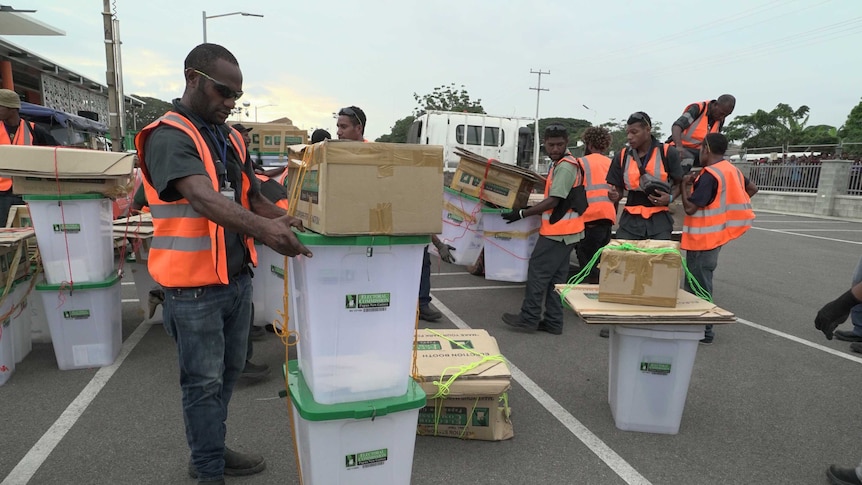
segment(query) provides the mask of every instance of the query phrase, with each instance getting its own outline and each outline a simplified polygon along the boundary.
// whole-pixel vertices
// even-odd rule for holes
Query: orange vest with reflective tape
[[[602,154],[594,153],[581,158],[579,160],[584,170],[585,178],[584,184],[589,205],[586,211],[582,216],[585,222],[590,222],[605,219],[615,222],[616,218],[616,210],[613,203],[608,196],[609,185],[606,180],[611,160]]]
[[[229,283],[224,228],[197,213],[186,198],[171,202],[161,200],[147,173],[145,148],[147,139],[154,129],[161,125],[169,126],[180,130],[191,138],[216,192],[221,190],[212,154],[205,140],[194,124],[180,113],[170,111],[146,127],[136,136],[135,143],[143,176],[144,188],[153,218],[154,234],[149,255],[148,269],[154,280],[165,287],[196,287]],[[229,137],[239,160],[245,160],[245,147],[241,135],[231,127]],[[248,210],[251,206],[248,197],[252,182],[243,170],[241,186],[241,205]],[[257,265],[256,251],[251,237],[245,235],[245,244],[253,264]]]
[[[685,216],[681,242],[681,249],[703,251],[714,249],[742,235],[750,228],[755,217],[749,196],[745,190],[744,175],[726,159],[717,163],[704,168],[698,178],[706,171],[710,173],[717,181],[717,189],[715,199],[707,206],[699,209],[692,215]]]
[[[577,234],[584,231],[584,220],[582,216],[573,210],[569,210],[560,220],[552,225],[549,220],[554,209],[550,209],[543,212],[541,216],[542,220],[540,228],[540,235],[547,236],[561,236]],[[549,197],[549,192],[552,185],[552,181],[554,170],[560,163],[569,163],[578,168],[578,175],[572,187],[576,187],[582,184],[580,173],[582,168],[579,160],[575,159],[572,155],[567,153],[563,158],[556,162],[553,169],[549,171],[546,182],[544,193],[545,200]]]
[[[624,147],[621,152],[620,158],[623,166],[623,176],[626,190],[640,190],[640,178],[641,174],[636,150],[629,147]],[[664,168],[663,160],[667,155],[669,145],[660,143],[659,147],[651,147],[650,151],[649,159],[644,169],[645,172],[665,182],[671,183],[668,175]],[[657,213],[670,210],[667,206],[657,206],[653,207],[643,206],[627,206],[623,208],[628,213],[648,218]]]
[[[682,131],[681,140],[683,147],[699,150],[703,141],[708,134],[719,132],[720,123],[716,122],[710,125],[708,119],[707,111],[710,101],[705,101],[698,103],[694,103],[699,106],[700,114],[686,129]]]
[[[16,145],[29,146],[33,145],[33,131],[36,129],[34,123],[20,119],[16,133],[13,139],[10,139],[4,123],[0,122],[3,129],[0,129],[0,145]],[[12,189],[12,178],[0,177],[0,191],[8,191]]]

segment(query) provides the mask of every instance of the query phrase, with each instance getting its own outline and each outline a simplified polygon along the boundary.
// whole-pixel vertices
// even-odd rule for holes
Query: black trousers
[[[585,227],[584,238],[576,244],[576,253],[580,268],[583,269],[599,249],[605,246],[610,242],[612,225],[610,221],[603,221],[593,223]],[[599,284],[599,269],[597,263],[592,269],[584,282],[591,284]]]
[[[0,192],[0,226],[5,228],[11,206],[16,205],[23,205],[25,204],[23,200],[20,196],[16,195],[15,196],[11,190],[9,191]]]

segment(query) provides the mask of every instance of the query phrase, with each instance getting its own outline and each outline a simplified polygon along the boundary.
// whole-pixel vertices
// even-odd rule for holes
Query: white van
[[[531,166],[533,145],[532,134],[528,126],[535,121],[531,118],[490,116],[485,114],[436,111],[428,111],[416,119],[411,126],[407,138],[408,143],[431,145],[442,145],[444,149],[444,172],[455,172],[460,158],[453,152],[456,146],[488,158],[493,158],[505,163],[527,168]]]

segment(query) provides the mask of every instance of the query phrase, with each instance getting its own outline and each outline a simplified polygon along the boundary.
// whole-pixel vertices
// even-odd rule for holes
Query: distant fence
[[[817,193],[821,167],[820,164],[782,164],[780,165],[755,165],[750,168],[749,177],[761,190],[766,191],[799,192],[804,193]]]

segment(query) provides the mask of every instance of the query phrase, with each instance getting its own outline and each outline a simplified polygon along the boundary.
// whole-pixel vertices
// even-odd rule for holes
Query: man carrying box
[[[563,309],[559,295],[554,292],[555,285],[565,283],[568,272],[570,255],[576,244],[583,239],[585,226],[581,214],[585,207],[578,211],[567,208],[559,220],[551,216],[559,216],[561,211],[554,211],[561,204],[568,204],[572,194],[579,188],[583,191],[584,171],[580,161],[572,156],[567,150],[568,134],[564,126],[551,124],[544,131],[544,147],[554,165],[547,178],[544,194],[545,199],[532,207],[504,213],[502,217],[510,223],[526,217],[541,214],[540,236],[530,257],[525,295],[519,314],[504,313],[501,318],[506,325],[529,331],[539,330],[558,335],[563,331]],[[546,304],[542,320],[542,299]],[[584,204],[587,196],[582,192]]]
[[[713,289],[713,273],[716,268],[720,249],[726,243],[741,236],[750,228],[755,216],[751,206],[750,197],[757,193],[758,188],[724,157],[728,142],[726,137],[719,133],[711,133],[705,137],[700,149],[700,160],[704,168],[699,174],[688,174],[683,178],[681,194],[683,207],[686,213],[680,247],[685,250],[687,267],[701,287],[712,295]],[[714,338],[713,325],[707,325],[702,344],[711,344]],[[683,282],[686,291],[693,293],[687,277]]]
[[[0,125],[0,145],[57,146],[57,141],[45,129],[32,122],[27,122],[19,117],[19,112],[21,104],[18,94],[8,89],[0,89]],[[11,205],[24,205],[23,199],[12,192],[12,178],[0,177],[0,225],[5,227]]]

